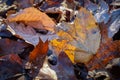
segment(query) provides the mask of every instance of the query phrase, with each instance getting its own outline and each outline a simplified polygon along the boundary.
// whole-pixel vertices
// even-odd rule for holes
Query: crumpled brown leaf
[[[28,7],[30,8],[25,8],[25,9],[17,13],[12,15],[7,18],[9,22],[24,22],[25,24],[30,26],[34,28],[40,29],[44,29],[52,31],[54,31],[55,24],[52,20],[51,18],[50,18],[44,13],[37,9],[33,7]]]

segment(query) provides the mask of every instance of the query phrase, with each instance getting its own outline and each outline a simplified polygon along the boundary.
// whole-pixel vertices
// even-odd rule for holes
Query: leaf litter
[[[116,66],[119,67],[119,60],[115,61],[113,60],[119,57],[119,51],[120,53],[119,44],[119,40],[113,40],[114,35],[119,32],[119,6],[119,1],[114,1],[109,2],[108,0],[50,0],[28,0],[24,1],[14,0],[13,1],[9,0],[4,0],[6,1],[1,0],[0,7],[4,5],[7,9],[0,10],[0,25],[0,48],[1,56],[0,54],[1,72],[0,70],[1,75],[0,78],[8,80],[12,79],[19,80],[19,79],[24,80],[42,80],[40,79],[50,80],[98,80],[112,79],[115,80],[120,78],[117,73],[113,74]],[[56,12],[60,16],[55,16]],[[12,5],[14,7],[9,9]],[[10,70],[8,74],[5,73]],[[15,67],[16,71],[13,70]],[[7,65],[10,64],[11,66]],[[3,26],[6,25],[6,27]],[[116,3],[117,2],[117,6]]]

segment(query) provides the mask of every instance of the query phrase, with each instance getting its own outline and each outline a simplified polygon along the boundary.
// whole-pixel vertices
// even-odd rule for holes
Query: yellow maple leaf
[[[54,48],[55,52],[59,53],[63,51],[66,52],[66,53],[72,62],[74,63],[74,55],[73,51],[77,48],[69,44],[68,45],[66,40],[59,41],[55,39],[51,41],[51,45],[53,45],[53,50]]]
[[[65,22],[60,24],[62,25],[58,28],[56,30],[59,37],[60,38],[52,41],[51,40],[51,44],[54,48],[56,52],[64,51],[68,56],[73,63],[79,63],[77,62],[87,63],[97,51],[98,47],[99,49],[100,39],[101,37],[99,29],[95,22],[94,18],[91,13],[84,8],[81,8],[78,13],[73,24],[65,23]]]

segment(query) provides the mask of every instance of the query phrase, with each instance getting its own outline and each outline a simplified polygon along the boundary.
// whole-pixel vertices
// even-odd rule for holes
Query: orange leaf
[[[41,25],[45,27],[45,29],[52,31],[54,31],[54,29],[53,29],[55,25],[55,24],[50,17],[49,17],[44,13],[33,7],[29,7],[31,8],[27,8],[22,11],[18,12],[16,15],[12,15],[7,18],[10,22],[22,21],[23,22],[27,25],[29,24],[27,23],[33,23],[31,22],[36,23],[37,21],[38,24],[31,27],[35,27],[35,29],[37,25],[38,26],[37,28],[40,29],[42,28],[39,26],[38,25]]]
[[[48,49],[48,39],[45,43],[40,39],[38,44],[32,52],[30,53],[29,58],[30,62],[33,62],[34,64],[34,61],[37,62],[37,60],[45,59],[43,58],[46,56]]]

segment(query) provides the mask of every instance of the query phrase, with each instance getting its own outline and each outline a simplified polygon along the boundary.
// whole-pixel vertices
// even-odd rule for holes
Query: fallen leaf
[[[76,16],[75,20],[73,24],[66,23],[62,23],[59,25],[57,27],[56,31],[59,37],[59,39],[52,40],[51,43],[52,46],[54,51],[57,53],[62,52],[60,51],[64,51],[69,57],[73,63],[76,62],[76,63],[80,62],[84,63],[88,62],[97,51],[99,47],[101,35],[100,34],[99,28],[98,27],[95,23],[95,22],[94,18],[90,12],[83,8],[81,8]]]
[[[34,47],[34,46],[30,44],[23,41],[17,41],[5,38],[6,39],[0,39],[0,56],[7,55],[13,53],[14,54],[18,54],[22,57],[20,58],[25,58],[23,59],[27,58],[31,50],[32,51]]]
[[[119,49],[118,44],[120,44],[120,41],[116,42],[118,41],[113,42],[109,42],[109,40],[107,43],[103,44],[100,45],[100,48],[96,54],[97,55],[93,55],[95,56],[89,61],[91,62],[86,63],[87,66],[89,70],[100,69],[104,69],[105,67],[112,59],[120,57],[119,53],[120,51],[118,51],[118,47]]]
[[[38,63],[40,65],[41,64],[42,65],[46,56],[48,49],[48,40],[44,43],[40,38],[39,41],[38,45],[36,45],[35,49],[30,53],[29,57],[29,61],[33,63],[34,64]]]
[[[101,32],[101,41],[100,46],[97,52],[91,60],[87,63],[86,64],[86,65],[89,70],[100,69],[105,69],[105,67],[112,59],[120,57],[119,52],[120,54],[120,46],[119,48],[120,41],[112,41],[112,39],[108,37],[107,28],[105,24],[103,23],[100,24]]]
[[[115,33],[117,33],[120,28],[120,22],[119,24],[120,20],[120,9],[116,9],[116,10],[111,11],[111,16],[109,22],[107,24],[108,30],[108,34],[109,38],[112,38],[113,37]]]
[[[107,23],[110,17],[110,15],[108,11],[109,11],[109,7],[107,3],[103,0],[101,0],[100,2],[99,0],[99,5],[97,10],[95,11],[97,12],[93,12],[94,14],[94,16],[96,20],[96,22],[100,23],[101,22]]]
[[[108,72],[110,75],[111,79],[115,80],[119,80],[120,78],[119,73],[120,75],[120,58],[116,58],[111,61],[110,62],[107,66],[106,68]],[[117,71],[117,72],[116,73],[116,71]]]
[[[31,7],[33,4],[34,0],[24,0],[26,1],[22,0],[16,0],[17,3],[15,3],[19,6],[17,7],[21,9],[22,7],[22,9],[25,8]]]
[[[0,75],[1,73],[0,78],[1,80],[5,80],[9,78],[14,76],[14,75],[19,73],[20,74],[24,73],[23,72],[22,60],[20,59],[18,55],[14,54],[10,54],[5,56],[0,57]]]
[[[47,5],[54,5],[60,3],[58,2],[59,0],[56,1],[52,0],[47,0],[45,1],[49,4]]]
[[[13,22],[15,23],[9,23],[9,27],[10,25],[11,29],[14,29],[12,30],[16,33],[15,34],[20,36],[21,37],[26,41],[34,45],[35,46],[39,43],[39,39],[40,37],[42,41],[45,42],[46,40],[50,40],[49,41],[53,39],[58,37],[56,34],[49,31],[48,32],[48,33],[44,35],[40,33],[35,31],[35,29],[30,26],[26,26],[22,23],[16,24],[18,23]],[[37,30],[39,30],[38,28]],[[40,30],[41,30],[41,29],[40,28]]]
[[[41,4],[40,8],[42,11],[46,11],[48,9],[56,7],[60,7],[62,1],[63,2],[65,0],[45,0],[43,4],[42,2],[42,6]]]
[[[74,80],[78,80],[77,79],[74,73],[74,68],[72,63],[68,57],[64,52],[61,52],[58,57],[58,60],[57,65],[53,66],[48,63],[47,59],[45,60],[42,68],[40,69],[38,74],[35,79],[39,79],[52,80],[72,80],[70,79]]]
[[[44,29],[52,31],[54,31],[54,28],[55,24],[52,20],[51,18],[50,18],[44,13],[37,9],[33,7],[28,7],[30,8],[25,8],[25,9],[21,11],[16,14],[12,15],[7,18],[9,22],[23,22],[27,25],[32,26],[34,28],[40,29]]]
[[[85,2],[85,7],[91,12],[92,12],[96,21],[96,22],[101,23],[102,22],[107,23],[110,17],[109,11],[109,7],[107,3],[103,0],[96,0],[98,1],[91,0],[87,0],[87,2]],[[91,1],[92,1],[92,2],[91,3]],[[96,3],[93,3],[94,2]]]

